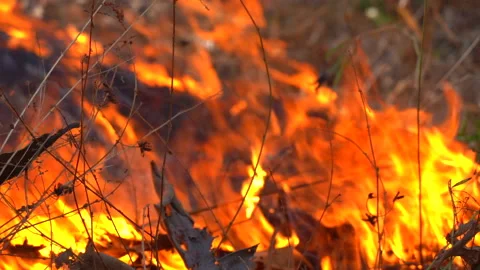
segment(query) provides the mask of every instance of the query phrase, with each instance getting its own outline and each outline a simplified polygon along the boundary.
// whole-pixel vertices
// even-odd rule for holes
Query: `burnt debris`
[[[50,147],[61,137],[72,129],[80,127],[78,123],[73,123],[60,130],[53,134],[47,133],[33,139],[31,143],[24,148],[17,151],[4,153],[0,154],[0,184],[2,184],[8,180],[18,176],[27,169],[30,164],[40,155]]]

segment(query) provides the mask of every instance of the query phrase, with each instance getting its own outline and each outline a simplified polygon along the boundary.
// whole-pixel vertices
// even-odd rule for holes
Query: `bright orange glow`
[[[155,64],[149,64],[140,62],[136,64],[136,69],[138,73],[139,79],[145,83],[149,84],[153,86],[170,86],[171,82],[171,77],[167,75],[167,72],[163,65]],[[176,78],[173,85],[176,90],[183,90],[184,88],[183,84]]]
[[[320,87],[318,90],[317,99],[320,104],[327,105],[331,103],[335,102],[336,98],[337,98],[337,94],[330,89],[326,87]]]
[[[93,39],[90,51],[90,44],[88,35],[85,33],[81,33],[72,25],[68,25],[66,29],[66,33],[70,39],[69,42],[74,40],[75,42],[69,52],[69,54],[72,58],[77,59],[82,59],[90,53],[91,56],[101,55],[103,52],[103,47],[94,40]],[[81,62],[77,60],[77,63],[71,61],[71,64],[74,64],[79,67]]]
[[[14,7],[15,7],[16,3],[16,1],[14,0],[5,0],[0,3],[0,12],[5,13],[12,12]]]
[[[249,168],[249,176],[251,180],[253,176],[253,181],[248,194],[246,196],[244,205],[246,218],[250,219],[257,207],[257,205],[260,201],[259,193],[262,189],[265,183],[265,179],[267,176],[267,172],[265,172],[259,164],[255,175],[253,167]],[[294,247],[299,244],[299,239],[294,231],[292,237],[287,237],[277,234],[275,240],[275,247],[278,248],[290,247]],[[274,228],[267,220],[263,215],[257,217],[266,233],[273,236],[274,232]],[[255,166],[258,160],[258,151],[260,150],[255,149],[252,153],[252,166]],[[250,181],[248,181],[243,184],[241,194],[245,196]]]
[[[13,37],[19,39],[25,39],[27,36],[28,35],[24,32],[20,30],[16,29],[12,29],[9,34]]]
[[[324,270],[331,270],[333,269],[331,263],[331,258],[328,256],[321,258],[321,269]]]
[[[248,173],[250,178],[254,177],[249,190],[248,189],[249,185],[249,181],[245,182],[242,188],[242,196],[246,196],[245,203],[246,218],[251,218],[252,214],[256,207],[256,204],[260,201],[260,197],[258,195],[261,189],[263,188],[267,174],[259,164],[256,171],[256,175],[253,168],[250,168]],[[257,159],[258,155],[255,150],[253,153],[252,161],[253,167],[257,163]],[[249,191],[247,195],[247,190]]]
[[[230,112],[233,115],[237,115],[248,107],[248,105],[245,101],[241,101],[231,107]]]
[[[344,235],[322,235],[315,238],[317,246],[344,246],[360,258],[354,265],[364,263],[374,269],[380,249],[386,266],[419,263],[420,212],[423,217],[422,223],[424,255],[430,259],[445,242],[445,235],[453,226],[448,180],[455,183],[473,175],[472,181],[455,188],[455,199],[462,202],[479,196],[476,155],[468,146],[456,140],[462,105],[461,99],[453,85],[442,84],[446,107],[441,120],[427,111],[420,111],[420,158],[422,185],[422,203],[418,202],[419,194],[417,148],[417,108],[401,109],[393,104],[363,102],[359,89],[367,96],[371,73],[366,55],[359,46],[352,57],[356,65],[347,65],[338,86],[317,85],[318,71],[314,65],[290,59],[290,44],[275,37],[264,39],[272,85],[271,97],[261,50],[256,31],[239,1],[212,0],[207,3],[210,12],[198,1],[177,1],[183,17],[178,22],[174,64],[172,68],[171,27],[167,14],[161,24],[149,17],[142,18],[107,55],[107,49],[138,15],[134,10],[124,10],[125,25],[115,24],[110,32],[99,15],[91,37],[88,30],[80,35],[77,23],[43,22],[21,14],[14,1],[1,1],[0,28],[8,37],[2,46],[35,54],[50,66],[69,42],[76,41],[63,57],[35,104],[24,119],[31,126],[40,126],[36,132],[51,132],[83,113],[84,141],[80,142],[80,130],[72,131],[77,144],[85,148],[78,163],[78,147],[68,135],[59,140],[49,152],[40,156],[28,173],[0,186],[5,209],[0,215],[0,238],[8,239],[12,245],[42,246],[35,255],[41,258],[25,259],[13,256],[0,256],[0,269],[44,269],[50,267],[52,257],[70,248],[77,254],[84,251],[90,237],[101,250],[127,263],[141,259],[138,252],[141,241],[147,246],[152,244],[152,228],[158,217],[151,206],[159,201],[151,180],[149,160],[163,163],[167,126],[150,136],[143,137],[150,130],[165,123],[172,103],[172,114],[203,101],[201,106],[174,119],[166,162],[166,175],[175,186],[178,198],[191,213],[197,227],[206,227],[215,237],[214,248],[221,242],[222,251],[232,251],[258,244],[258,250],[291,247],[302,253],[308,236],[325,231],[333,231],[347,224],[354,228],[354,236],[346,240]],[[161,263],[164,269],[185,269],[180,254],[162,249],[157,256],[148,248],[144,258],[151,264]],[[244,0],[262,33],[268,26],[260,0]],[[322,270],[339,269],[338,259],[342,254],[324,254],[314,250]],[[76,193],[47,197],[57,186],[74,180]],[[226,238],[221,238],[245,196],[245,201]],[[38,201],[43,202],[25,213],[17,210]],[[107,92],[117,99],[106,104],[100,103]],[[61,105],[56,104],[71,86],[72,92]],[[84,86],[85,77],[86,59],[92,69]],[[142,218],[142,210],[148,205],[151,219]],[[48,111],[54,112],[43,123],[37,122]],[[150,150],[140,147],[142,139],[151,144]],[[173,96],[162,96],[173,83]],[[208,100],[214,93],[222,93],[218,99]],[[6,91],[16,98],[16,87]],[[253,168],[263,151],[255,174]]]

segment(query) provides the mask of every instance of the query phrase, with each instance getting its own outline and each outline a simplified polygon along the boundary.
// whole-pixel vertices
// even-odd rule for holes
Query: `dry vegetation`
[[[319,71],[317,83],[340,91],[345,85],[345,77],[358,88],[368,132],[368,147],[362,151],[375,169],[376,187],[375,194],[381,194],[381,182],[367,112],[367,103],[376,108],[388,104],[417,108],[417,124],[420,129],[421,110],[432,112],[437,123],[447,117],[446,102],[440,92],[447,80],[460,94],[464,101],[461,136],[474,150],[478,147],[480,128],[474,120],[479,114],[480,96],[475,90],[480,81],[480,19],[480,5],[473,1],[410,1],[406,7],[394,1],[295,1],[263,1],[265,21],[258,22],[256,11],[249,11],[253,1],[240,2],[250,21],[245,31],[255,32],[255,40],[229,40],[235,53],[212,47],[209,51],[221,80],[222,92],[212,91],[201,97],[178,89],[175,79],[187,74],[199,81],[203,75],[197,69],[203,58],[192,60],[199,50],[194,46],[213,46],[193,33],[186,13],[173,1],[72,1],[71,5],[58,1],[25,1],[19,11],[45,22],[45,27],[39,30],[36,46],[37,56],[25,50],[10,62],[3,58],[5,71],[0,77],[2,90],[2,136],[0,181],[3,187],[0,200],[15,217],[0,225],[2,251],[12,256],[25,257],[27,264],[40,259],[52,268],[68,265],[69,269],[133,269],[162,269],[162,258],[159,252],[176,250],[188,269],[317,269],[321,266],[319,253],[331,254],[339,269],[366,266],[355,250],[340,250],[333,238],[355,238],[355,229],[348,225],[331,228],[322,225],[323,216],[342,195],[332,192],[334,150],[332,130],[327,137],[332,163],[312,172],[326,176],[326,198],[320,218],[306,217],[314,227],[297,248],[275,249],[275,235],[282,234],[292,238],[291,212],[285,191],[278,187],[274,175],[281,162],[272,162],[268,172],[273,186],[260,195],[267,200],[272,200],[277,212],[269,216],[275,228],[269,250],[256,252],[257,242],[246,248],[221,248],[243,236],[232,235],[247,196],[234,201],[218,201],[214,193],[223,187],[221,182],[212,190],[197,182],[194,170],[181,162],[200,160],[201,166],[206,167],[210,164],[203,160],[201,143],[223,136],[238,139],[230,133],[217,135],[232,126],[243,126],[245,122],[263,122],[244,135],[242,148],[249,148],[253,141],[259,146],[255,162],[249,160],[249,149],[232,153],[232,176],[236,168],[248,164],[255,173],[242,179],[249,181],[247,192],[251,189],[271,131],[273,113],[279,114],[279,87],[293,97],[300,90],[271,76],[270,68],[293,73],[284,58],[308,63]],[[383,265],[381,247],[377,251],[376,268],[399,269],[409,264],[453,269],[452,257],[460,257],[472,269],[480,266],[480,250],[470,242],[480,230],[475,203],[457,202],[456,189],[477,179],[476,175],[448,187],[456,226],[446,237],[447,247],[439,248],[437,257],[421,257],[400,265]],[[77,215],[89,240],[84,253],[76,253],[54,240],[53,236],[36,230],[34,226]],[[227,121],[216,114],[234,107],[232,100],[243,92],[237,86],[250,81],[264,83],[255,90],[261,93],[248,101],[262,107],[242,119]],[[164,86],[150,87],[140,73],[145,69],[136,62],[137,52],[143,52],[151,66],[162,65],[170,79]],[[16,235],[25,230],[32,231],[64,251],[47,258],[39,253],[44,246],[10,244]],[[101,212],[111,221],[113,230],[108,232],[111,246],[105,247],[95,242],[94,219]],[[54,24],[60,29],[73,25],[86,35],[76,33],[66,45],[49,28]],[[114,217],[123,217],[141,236],[140,240],[124,239]],[[383,241],[382,215],[367,215],[366,219],[376,230],[379,247]],[[216,219],[222,205],[235,203],[235,213],[228,221]],[[259,46],[257,59],[242,61],[244,46]],[[121,189],[134,190],[135,205],[123,205]],[[198,7],[214,13],[221,22],[228,15],[211,9],[208,1],[197,1]],[[65,212],[55,212],[50,206],[63,199],[73,208]],[[273,159],[282,160],[291,150],[287,144]],[[312,111],[313,117],[329,120],[328,111]],[[183,176],[184,181],[167,181],[167,173]],[[47,42],[51,53],[47,58],[38,53]],[[376,210],[381,209],[381,196],[368,195],[368,199],[376,200]],[[42,174],[56,170],[55,180],[44,180]],[[286,47],[284,56],[275,55],[275,45]],[[111,129],[98,127],[99,118],[110,122]],[[48,218],[41,221],[30,219],[40,213],[48,213]],[[198,18],[201,28],[208,28],[212,22]],[[420,136],[411,148],[420,154]],[[299,191],[317,184],[289,187]],[[470,220],[462,224],[460,215],[470,215]],[[208,230],[200,228],[194,221],[208,224]],[[158,195],[158,201],[147,201],[152,193]],[[130,139],[132,130],[144,135]],[[402,194],[395,192],[394,202],[403,198]],[[119,261],[119,257],[129,257],[129,264]],[[249,71],[260,63],[264,70]],[[220,238],[214,246],[212,234]],[[82,48],[75,42],[83,38]],[[53,160],[48,167],[43,159]],[[135,185],[148,181],[144,188]]]

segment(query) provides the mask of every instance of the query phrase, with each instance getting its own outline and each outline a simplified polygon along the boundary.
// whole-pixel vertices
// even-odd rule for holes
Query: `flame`
[[[0,12],[5,13],[12,12],[16,4],[16,1],[14,0],[5,0],[4,2],[3,0],[1,4],[0,2]]]
[[[325,85],[316,85],[318,75],[314,66],[288,59],[287,43],[273,38],[265,39],[265,47],[274,64],[270,68],[273,104],[271,108],[262,55],[255,30],[239,2],[214,0],[208,3],[211,13],[196,1],[178,1],[178,7],[186,17],[179,24],[179,36],[188,44],[176,51],[175,67],[171,66],[171,28],[154,24],[145,19],[131,28],[141,37],[139,44],[123,41],[106,55],[112,33],[105,31],[91,36],[72,24],[60,27],[54,23],[38,21],[20,13],[14,0],[0,2],[0,29],[9,36],[5,46],[12,50],[25,50],[46,59],[58,53],[57,42],[69,43],[75,41],[58,68],[66,75],[49,78],[42,107],[53,114],[40,124],[38,132],[48,132],[64,123],[64,116],[56,103],[64,95],[63,85],[72,85],[80,78],[86,54],[112,69],[98,67],[88,76],[95,87],[84,92],[91,95],[82,103],[78,86],[65,101],[70,110],[84,112],[85,155],[77,165],[78,150],[69,140],[58,142],[49,154],[43,154],[29,171],[28,179],[23,176],[1,186],[2,201],[8,207],[0,216],[0,234],[13,245],[45,246],[32,259],[4,255],[0,262],[1,269],[44,269],[50,267],[51,257],[70,247],[77,254],[84,251],[89,238],[109,253],[119,237],[130,250],[115,254],[122,262],[131,263],[139,258],[131,243],[151,240],[140,228],[139,210],[159,201],[152,186],[147,159],[163,162],[162,148],[165,140],[151,136],[145,138],[155,143],[152,152],[139,150],[138,145],[144,135],[164,117],[162,105],[169,102],[156,97],[173,82],[174,97],[186,95],[204,103],[202,110],[183,115],[190,120],[174,120],[175,130],[169,143],[172,155],[167,158],[167,175],[172,177],[179,198],[193,214],[197,226],[206,226],[216,237],[221,235],[237,211],[238,201],[244,198],[244,205],[221,247],[228,252],[259,243],[259,249],[293,247],[304,253],[305,232],[294,228],[301,221],[289,220],[289,235],[273,221],[261,203],[280,195],[264,194],[273,180],[288,202],[287,214],[312,217],[313,228],[338,228],[349,223],[355,230],[351,240],[339,239],[334,244],[318,242],[314,245],[348,248],[373,269],[381,249],[385,264],[419,263],[420,229],[423,233],[423,255],[431,257],[445,242],[444,234],[454,227],[447,180],[457,182],[473,174],[477,168],[474,152],[455,139],[459,124],[461,101],[453,86],[445,83],[443,89],[448,108],[442,123],[427,111],[420,111],[420,123],[416,119],[416,108],[401,109],[392,104],[381,104],[381,108],[361,99],[359,92],[367,91],[370,72],[367,58],[359,46],[352,59],[356,65],[347,65],[341,85],[335,89]],[[110,73],[121,73],[116,80],[124,82],[124,74],[135,74],[138,81],[131,89],[113,90],[120,98],[120,102],[103,107],[96,103],[99,81],[110,81]],[[144,256],[152,264],[161,263],[164,269],[185,269],[179,254],[163,250],[154,255],[149,249]],[[76,180],[75,193],[45,198],[57,184],[73,180],[75,169],[83,176]],[[339,254],[315,251],[322,269],[341,269]],[[480,195],[476,177],[456,190],[459,201]],[[260,28],[268,27],[260,1],[250,0],[245,2]],[[269,109],[272,116],[260,159],[259,141],[264,135]],[[35,201],[45,202],[29,212],[20,214],[18,209]],[[130,24],[138,14],[125,9],[125,20]],[[417,158],[417,124],[420,125],[420,164]],[[421,168],[422,200],[419,204],[418,164]],[[196,187],[180,173],[178,167],[188,171]],[[32,113],[25,118],[37,126],[38,115]],[[223,90],[220,100],[207,100],[211,95]],[[133,93],[138,94],[140,102],[130,105]],[[132,119],[124,110],[134,105]],[[145,113],[140,110],[144,103],[150,109]],[[96,23],[94,32],[100,29],[101,22]],[[78,143],[80,131],[74,131]],[[214,246],[221,242],[217,237]]]
[[[254,168],[250,168],[248,172],[249,176],[252,180],[251,183],[251,187],[249,182],[244,183],[243,187],[241,192],[242,196],[245,196],[245,213],[247,218],[251,218],[252,214],[255,209],[257,204],[260,200],[259,193],[262,190],[265,183],[265,178],[267,174],[259,164],[255,173]],[[253,150],[252,164],[258,164],[258,152]]]
[[[321,258],[321,269],[324,270],[332,270],[333,268],[332,269],[331,258],[328,256]]]
[[[267,173],[262,167],[259,162],[256,172],[253,167],[249,168],[249,176],[251,180],[251,185],[249,190],[250,181],[245,182],[242,187],[241,193],[245,198],[244,206],[245,208],[245,215],[247,219],[253,218],[252,216],[257,207],[257,205],[260,201],[260,193],[263,188],[265,184],[265,177],[267,177]],[[294,231],[292,237],[286,237],[279,234],[275,235],[275,248],[293,247],[299,244],[299,238]],[[262,225],[263,230],[269,235],[274,236],[275,229],[262,214],[261,216],[257,217]],[[259,148],[255,148],[252,152],[252,163],[254,167],[258,161],[259,152]],[[249,191],[247,195],[247,190]]]

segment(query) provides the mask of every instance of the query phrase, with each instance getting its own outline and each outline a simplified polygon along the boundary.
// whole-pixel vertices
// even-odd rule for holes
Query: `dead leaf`
[[[106,254],[100,252],[96,252],[92,242],[90,242],[87,246],[85,253],[78,256],[78,261],[71,264],[69,269],[74,270],[88,270],[92,269],[101,270],[109,270],[113,269],[118,270],[133,270],[134,268],[116,258]]]
[[[469,177],[469,178],[462,180],[453,185],[452,188],[453,188],[466,183],[470,181],[472,178],[473,177]]]
[[[4,153],[0,154],[0,184],[21,174],[31,163],[36,158],[42,153],[49,147],[53,145],[57,140],[71,129],[80,127],[78,123],[73,123],[62,129],[53,134],[47,133],[33,139],[31,143],[24,148],[17,151],[13,152]]]
[[[240,270],[251,269],[253,265],[252,264],[252,259],[255,254],[258,244],[251,247],[233,252],[219,259],[218,260],[221,269],[230,270]]]
[[[74,256],[74,254],[71,248],[68,249],[58,254],[54,260],[56,268],[59,269],[64,265],[69,265],[72,261],[71,257],[72,259]]]

